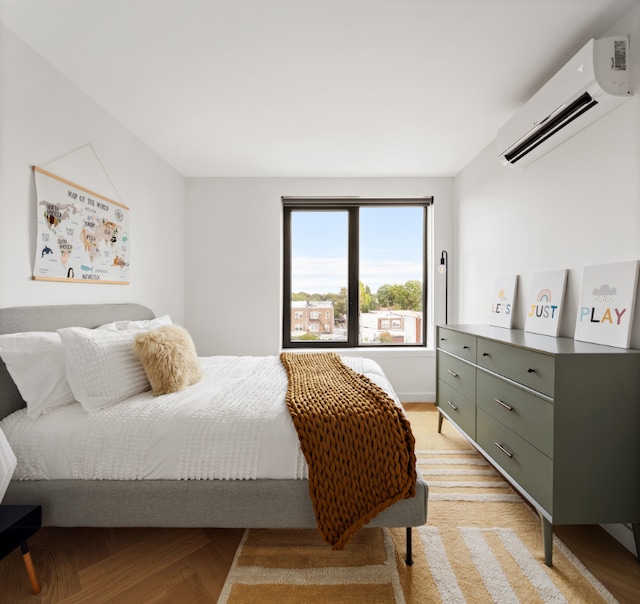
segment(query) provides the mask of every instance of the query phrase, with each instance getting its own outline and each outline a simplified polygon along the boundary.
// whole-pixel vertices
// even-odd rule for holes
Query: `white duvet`
[[[77,403],[57,408],[35,419],[28,418],[24,409],[15,412],[1,421],[0,425],[19,461],[13,478],[20,480],[65,479],[111,479],[124,480],[147,479],[307,479],[307,468],[286,403],[287,374],[278,357],[245,357],[217,356],[201,358],[204,376],[202,381],[182,392],[154,397],[149,391],[100,410],[88,413]],[[344,356],[343,361],[357,372],[365,375],[385,390],[399,404],[391,387],[378,364],[368,359]]]

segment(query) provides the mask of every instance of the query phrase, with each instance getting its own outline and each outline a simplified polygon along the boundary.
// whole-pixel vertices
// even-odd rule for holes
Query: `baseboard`
[[[408,403],[403,403],[403,408],[407,411],[436,411],[437,407],[436,407],[435,403],[428,402],[422,403],[414,403],[410,402]]]
[[[632,527],[626,524],[605,524],[601,527],[606,531],[632,553],[637,557],[638,555],[636,548]]]
[[[432,402],[436,400],[436,392],[403,392],[395,391],[398,397],[402,403],[423,402]]]

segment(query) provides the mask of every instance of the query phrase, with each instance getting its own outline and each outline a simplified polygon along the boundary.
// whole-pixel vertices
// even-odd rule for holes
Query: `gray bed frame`
[[[61,480],[11,481],[2,504],[34,504],[42,506],[43,525],[68,527],[203,527],[240,528],[317,528],[306,480],[262,480]],[[54,331],[60,328],[74,326],[93,328],[111,321],[151,319],[156,315],[149,308],[136,304],[81,304],[53,306],[26,306],[0,309],[0,334],[33,331]],[[407,563],[411,564],[411,527],[426,524],[428,487],[419,472],[415,497],[399,501],[375,517],[368,526],[391,527],[407,527]],[[4,364],[0,359],[0,419],[26,406]]]

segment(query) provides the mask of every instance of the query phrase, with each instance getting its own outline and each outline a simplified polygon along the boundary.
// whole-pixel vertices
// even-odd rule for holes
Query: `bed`
[[[177,479],[118,479],[92,480],[68,478],[19,480],[14,477],[3,500],[4,504],[41,504],[43,513],[43,525],[67,527],[209,527],[232,528],[316,528],[317,522],[309,492],[309,480],[297,478],[261,478],[246,480],[206,479],[189,480]],[[95,328],[111,322],[154,320],[156,315],[148,308],[137,304],[83,304],[79,305],[19,307],[0,309],[0,334],[31,332],[50,332],[69,327]],[[415,496],[399,500],[372,519],[368,526],[406,527],[407,542],[406,562],[411,564],[411,527],[423,525],[427,517],[428,486],[417,470]],[[0,361],[0,427],[26,406],[4,363]]]

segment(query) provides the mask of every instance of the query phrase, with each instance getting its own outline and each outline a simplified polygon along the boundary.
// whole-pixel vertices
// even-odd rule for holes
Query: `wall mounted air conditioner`
[[[517,112],[498,132],[497,141],[501,162],[506,166],[525,166],[549,151],[614,108],[630,96],[629,87],[629,38],[625,36],[614,36],[590,41]]]

